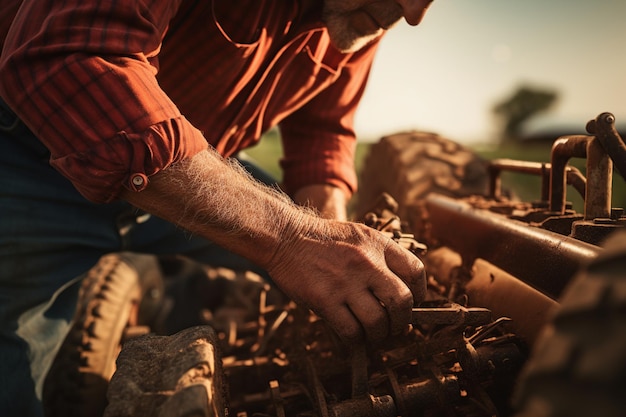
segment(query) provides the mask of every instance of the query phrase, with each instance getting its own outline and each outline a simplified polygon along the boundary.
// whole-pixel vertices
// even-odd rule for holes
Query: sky
[[[542,119],[567,121],[584,127],[587,121],[606,111],[612,112],[618,121],[626,121],[626,0],[434,0],[422,24],[413,28],[402,20],[383,37],[355,123],[358,137],[363,141],[375,140],[383,135],[410,129],[433,131],[463,143],[492,143],[500,132],[492,111],[494,104],[507,98],[521,85],[556,91],[559,99]]]

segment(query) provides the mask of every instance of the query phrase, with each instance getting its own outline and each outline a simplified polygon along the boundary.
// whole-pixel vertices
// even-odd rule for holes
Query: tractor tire
[[[153,256],[129,253],[113,253],[102,257],[99,261],[86,275],[81,285],[78,304],[73,323],[46,378],[43,395],[44,410],[47,417],[63,417],[82,416],[97,417],[102,415],[106,406],[106,393],[109,382],[115,370],[115,362],[120,351],[122,342],[134,333],[141,334],[150,331],[145,325],[156,317],[164,290],[162,278],[157,258]]]
[[[485,195],[488,189],[488,173],[484,160],[467,148],[453,141],[432,133],[416,132],[406,132],[383,137],[379,142],[371,146],[360,173],[360,184],[354,211],[358,216],[362,216],[373,208],[376,202],[384,192],[388,194],[398,203],[397,216],[411,224],[412,212],[427,195],[433,192],[453,197],[463,197],[476,194]]]
[[[104,417],[225,417],[228,413],[223,371],[217,336],[211,326],[195,326],[183,330],[171,336],[145,335],[133,339],[125,343],[118,359],[118,368],[112,378],[108,392],[109,404],[104,412]]]
[[[608,238],[603,253],[576,276],[562,297],[561,306],[538,340],[520,378],[515,399],[519,412],[516,417],[587,417],[592,416],[613,417],[624,416],[626,408],[625,384],[626,378],[626,231],[618,231]]]

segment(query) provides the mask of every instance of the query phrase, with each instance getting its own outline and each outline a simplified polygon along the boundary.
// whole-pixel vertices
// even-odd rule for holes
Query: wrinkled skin
[[[413,304],[424,299],[426,288],[423,264],[417,257],[381,233],[362,224],[339,222],[329,222],[327,240],[304,236],[283,242],[271,264],[269,271],[275,282],[293,299],[299,304],[310,308],[329,323],[347,343],[357,342],[365,338],[371,341],[379,341],[390,335],[398,335],[407,330]]]
[[[380,232],[363,224],[322,218],[295,206],[234,169],[213,152],[207,150],[153,176],[147,188],[143,192],[123,191],[123,198],[136,206],[181,226],[247,258],[268,271],[277,285],[299,304],[310,308],[330,323],[340,336],[349,343],[368,339],[374,341],[383,339],[390,334],[398,334],[409,327],[412,305],[423,300],[426,288],[423,264],[417,257]]]

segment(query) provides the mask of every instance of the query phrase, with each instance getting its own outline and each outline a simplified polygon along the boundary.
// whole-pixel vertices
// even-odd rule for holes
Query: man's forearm
[[[242,169],[230,165],[213,151],[204,151],[192,158],[181,162],[153,176],[147,188],[139,193],[125,191],[122,196],[136,206],[183,227],[249,259],[267,270],[276,284],[298,304],[310,308],[328,321],[335,330],[348,341],[361,340],[364,336],[375,341],[403,331],[410,319],[414,295],[418,301],[424,298],[425,288],[423,265],[415,256],[379,232],[362,224],[322,218],[295,204],[283,194],[251,179]]]
[[[153,176],[148,187],[142,192],[123,191],[121,197],[134,205],[180,226],[185,229],[209,239],[224,247],[249,259],[265,268],[284,237],[298,233],[299,229],[308,230],[322,225],[316,222],[317,218],[293,204],[288,197],[278,191],[256,181],[234,162],[227,161],[213,151],[209,150],[200,153],[188,160],[183,161]]]

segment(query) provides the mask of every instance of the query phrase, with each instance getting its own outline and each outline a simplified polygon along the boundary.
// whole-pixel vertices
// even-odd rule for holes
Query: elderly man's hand
[[[152,176],[149,185],[143,192],[124,191],[121,196],[136,206],[179,225],[245,257],[267,270],[280,288],[301,305],[308,307],[327,320],[346,341],[354,341],[364,339],[379,340],[390,334],[399,334],[409,325],[413,301],[421,301],[426,293],[423,265],[417,257],[380,232],[361,224],[325,219],[295,205],[284,194],[249,179],[238,166],[228,164],[214,152],[208,150]]]
[[[407,328],[411,318],[411,311],[414,301],[421,301],[424,297],[426,289],[424,268],[422,262],[414,255],[383,234],[362,224],[330,221],[324,221],[324,235],[312,235],[309,231],[317,228],[306,229],[302,234],[286,241],[281,245],[273,258],[269,272],[279,287],[300,305],[308,307],[330,324],[345,341],[354,342],[362,340],[364,336],[371,341],[380,340],[391,334],[400,334]]]

